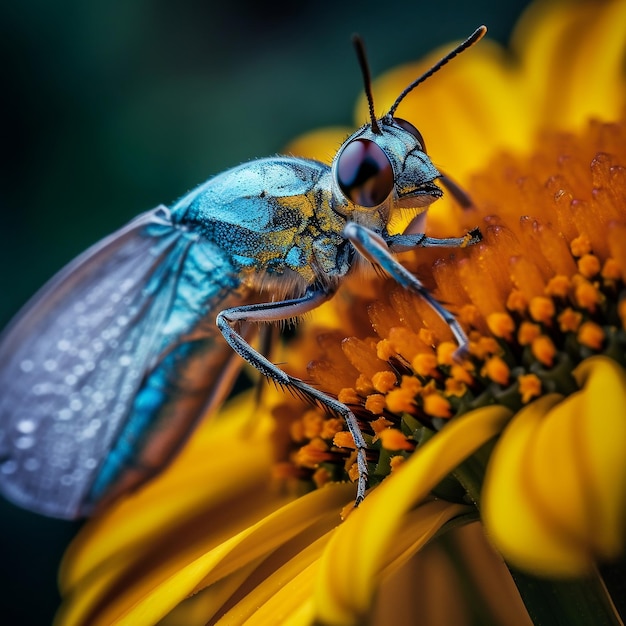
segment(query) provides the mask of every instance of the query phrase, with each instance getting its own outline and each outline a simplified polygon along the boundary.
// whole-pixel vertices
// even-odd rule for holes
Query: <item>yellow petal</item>
[[[239,569],[258,565],[257,560],[270,554],[280,546],[303,534],[303,544],[309,544],[336,525],[338,520],[337,512],[354,494],[354,485],[342,484],[315,491],[269,514],[263,519],[216,545],[209,539],[205,551],[193,558],[185,551],[172,556],[168,562],[160,564],[158,551],[152,554],[152,568],[136,578],[129,575],[121,579],[117,573],[115,579],[116,586],[106,596],[103,589],[87,581],[83,590],[80,585],[74,590],[74,601],[59,617],[60,624],[155,624],[191,594],[226,577]],[[105,579],[101,572],[97,583]]]
[[[509,563],[522,569],[536,573],[549,573],[556,576],[571,575],[586,571],[590,565],[589,557],[574,549],[571,542],[543,518],[528,484],[526,469],[529,451],[532,447],[537,429],[545,418],[545,414],[562,399],[560,395],[552,394],[541,398],[522,409],[507,427],[492,454],[483,486],[481,513],[488,536]]]
[[[513,46],[521,51],[527,92],[536,103],[537,112],[545,127],[564,129],[578,129],[592,117],[611,122],[620,115],[625,104],[623,58],[626,47],[626,3],[618,0],[610,2],[534,2],[518,22],[513,39]]]
[[[345,139],[355,130],[347,127],[330,127],[303,134],[289,144],[286,148],[285,152],[299,157],[317,160],[330,164]]]
[[[309,601],[318,566],[318,561],[328,540],[329,533],[308,546],[274,573],[258,583],[255,589],[218,620],[216,626],[252,623],[256,626],[295,623],[309,624],[312,620],[301,621],[304,616],[302,615],[303,607],[307,605],[306,615],[311,617],[312,606]]]
[[[624,549],[626,530],[626,458],[624,454],[624,443],[626,439],[626,372],[611,359],[599,356],[587,359],[577,367],[574,374],[585,393],[581,394],[581,406],[574,416],[574,428],[580,428],[584,449],[583,469],[590,500],[589,521],[592,542],[600,557],[614,558]]]
[[[585,546],[590,533],[589,522],[587,514],[590,504],[587,491],[584,487],[586,477],[582,461],[583,449],[582,434],[575,424],[575,416],[580,410],[580,394],[576,393],[566,398],[547,411],[536,427],[531,439],[527,441],[526,457],[518,469],[520,476],[526,475],[526,496],[544,525],[551,528],[550,532],[559,537],[559,544],[570,544],[570,549],[576,551],[578,546]]]
[[[462,461],[499,432],[510,416],[510,411],[497,405],[474,411],[452,422],[423,446],[396,472],[374,491],[334,534],[322,558],[316,591],[316,614],[322,622],[332,624],[350,624],[367,612],[373,599],[374,591],[387,555],[403,523],[406,513],[427,496],[430,490]],[[415,530],[415,536],[424,542],[447,520],[440,510],[437,515],[424,520],[424,525]]]
[[[529,405],[517,414],[498,442],[490,461],[484,486],[482,513],[486,528],[494,544],[511,564],[536,574],[558,577],[583,575],[593,567],[598,558],[615,558],[623,551],[626,531],[626,460],[622,451],[626,437],[626,373],[613,361],[605,357],[593,357],[583,362],[574,373],[582,389],[561,401],[558,395],[547,396]]]
[[[144,487],[89,521],[67,550],[60,572],[60,587],[64,595],[105,561],[114,561],[120,565],[140,558],[143,545],[147,548],[161,542],[175,551],[177,544],[176,537],[164,538],[168,530],[193,515],[199,516],[205,511],[218,510],[212,516],[218,521],[220,507],[238,493],[258,493],[269,481],[273,454],[269,432],[273,425],[269,417],[251,424],[250,415],[256,415],[252,394],[244,394],[237,398],[216,418],[200,425],[194,436],[175,461],[160,475]]]

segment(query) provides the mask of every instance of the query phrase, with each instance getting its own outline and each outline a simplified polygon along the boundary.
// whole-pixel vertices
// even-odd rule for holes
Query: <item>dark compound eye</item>
[[[409,122],[401,118],[393,118],[395,123],[402,128],[411,134],[417,139],[421,146],[423,152],[426,152],[425,142],[419,130]]]
[[[375,142],[365,139],[353,139],[342,151],[339,157],[337,167],[337,177],[339,186],[345,195],[354,203],[364,207],[374,207],[380,204],[389,196],[394,186],[394,178],[392,166],[386,154]]]

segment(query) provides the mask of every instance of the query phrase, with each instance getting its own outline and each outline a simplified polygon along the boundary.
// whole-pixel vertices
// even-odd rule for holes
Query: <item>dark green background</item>
[[[354,102],[361,89],[361,79],[349,39],[353,32],[361,33],[366,41],[374,76],[400,63],[414,60],[433,47],[469,35],[481,22],[488,25],[490,37],[505,42],[525,2],[518,0],[498,4],[484,0],[471,3],[448,0],[429,3],[396,0],[275,4],[255,1],[219,3],[196,0],[85,0],[63,1],[26,0],[0,4],[0,37],[2,90],[0,196],[0,326],[4,325],[22,303],[52,274],[75,255],[140,212],[171,201],[204,179],[240,162],[278,152],[287,141],[305,131],[328,125],[351,125]],[[58,600],[55,594],[55,571],[62,551],[77,525],[43,519],[5,504],[0,510],[0,621],[9,624],[48,624]]]

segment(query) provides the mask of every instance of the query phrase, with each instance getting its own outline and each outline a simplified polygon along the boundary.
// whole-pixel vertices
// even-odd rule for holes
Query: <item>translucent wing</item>
[[[175,296],[180,268],[195,237],[181,229],[172,226],[168,209],[159,208],[143,215],[86,252],[54,277],[24,308],[0,338],[0,491],[19,505],[49,515],[71,518],[79,513],[81,500],[89,489],[98,468],[122,425],[144,376],[164,351],[163,325]]]

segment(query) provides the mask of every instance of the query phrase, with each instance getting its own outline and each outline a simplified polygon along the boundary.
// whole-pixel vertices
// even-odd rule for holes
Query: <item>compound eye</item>
[[[394,118],[394,122],[399,126],[408,132],[416,138],[420,144],[423,152],[426,152],[425,142],[419,130],[409,122],[401,118]]]
[[[394,176],[392,166],[385,152],[374,141],[359,138],[351,141],[342,151],[338,159],[337,168],[337,180],[342,191],[353,203],[365,207],[375,207],[382,203],[392,192],[394,185]]]

